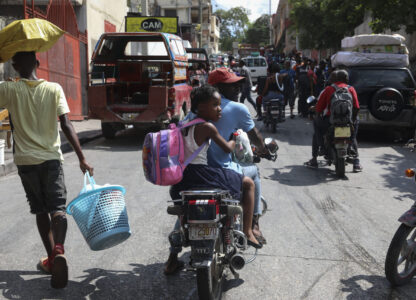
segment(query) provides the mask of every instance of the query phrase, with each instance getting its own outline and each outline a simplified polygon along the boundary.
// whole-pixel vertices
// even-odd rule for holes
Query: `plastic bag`
[[[14,56],[18,52],[29,52],[33,51],[38,52],[43,52],[49,50],[59,39],[65,32],[55,25],[46,20],[34,18],[30,19],[18,20],[11,23],[0,31],[0,63],[8,60]]]

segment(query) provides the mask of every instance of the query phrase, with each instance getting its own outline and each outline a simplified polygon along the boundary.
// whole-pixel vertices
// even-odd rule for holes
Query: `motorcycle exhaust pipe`
[[[235,269],[236,270],[240,270],[245,266],[246,262],[245,258],[241,254],[237,253],[231,257],[230,263],[231,267]]]

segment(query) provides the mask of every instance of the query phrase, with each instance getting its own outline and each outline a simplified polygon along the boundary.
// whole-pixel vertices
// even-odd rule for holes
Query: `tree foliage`
[[[248,15],[251,13],[246,8],[242,7],[235,7],[229,10],[218,9],[214,13],[219,17],[221,21],[220,30],[220,46],[223,51],[228,51],[232,50],[232,44],[234,41],[241,42],[245,38],[245,34],[247,30],[249,24],[249,20]]]
[[[351,0],[347,1],[341,0],[290,0],[293,8],[291,14],[291,18],[294,22],[299,34],[300,44],[301,48],[335,48],[339,47],[341,39],[346,35],[352,35],[355,27],[359,25],[364,19],[365,10],[361,0]]]
[[[300,43],[301,48],[338,48],[342,38],[349,35],[353,35],[354,29],[364,21],[365,13],[368,12],[373,16],[370,25],[374,33],[379,33],[389,29],[395,32],[404,26],[408,34],[416,31],[416,0],[351,0],[347,1],[341,0],[289,0],[292,5],[291,18],[294,22],[299,35]]]
[[[270,37],[269,38],[270,22],[270,16],[267,14],[263,14],[251,24],[250,24],[246,33],[246,37],[245,42],[252,44],[257,44],[263,46],[268,45]]]
[[[370,11],[373,19],[370,23],[371,28],[375,33],[379,33],[389,29],[393,31],[397,31],[403,26],[408,34],[416,31],[416,0],[383,0],[385,1],[370,0],[364,1],[366,9]]]

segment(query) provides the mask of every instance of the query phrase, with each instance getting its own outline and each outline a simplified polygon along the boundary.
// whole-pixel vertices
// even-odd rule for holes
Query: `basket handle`
[[[84,175],[84,184],[83,191],[86,191],[87,182],[87,178],[92,188],[93,191],[95,188],[96,183],[93,177],[91,175],[90,177],[89,171],[86,171]]]

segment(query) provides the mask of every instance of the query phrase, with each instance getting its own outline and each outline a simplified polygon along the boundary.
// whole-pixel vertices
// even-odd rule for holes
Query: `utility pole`
[[[272,45],[272,22],[271,7],[271,0],[269,0],[269,37],[270,45]]]
[[[199,0],[199,15],[200,27],[199,44],[200,44],[199,47],[202,48],[202,19],[203,21],[202,14],[202,0]]]
[[[148,16],[148,0],[141,0],[141,15],[144,16]],[[143,43],[142,48],[143,53],[146,55],[148,55],[148,48],[146,43]]]
[[[149,8],[148,0],[141,0],[141,12],[142,16],[148,16],[148,6]]]

